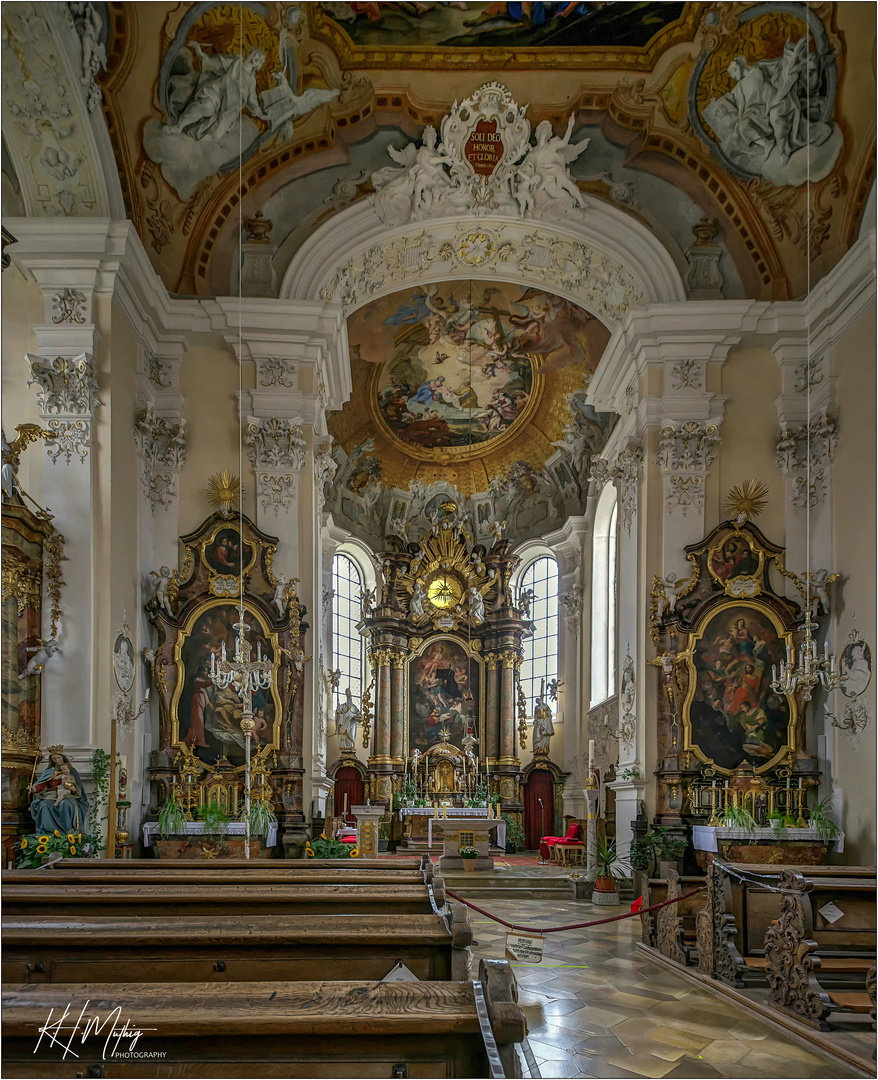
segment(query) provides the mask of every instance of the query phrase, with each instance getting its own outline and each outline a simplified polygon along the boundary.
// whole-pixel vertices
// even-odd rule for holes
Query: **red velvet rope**
[[[447,889],[445,895],[462,903],[473,910],[513,930],[522,930],[528,932],[540,934],[546,934],[568,930],[586,928],[605,924],[633,917],[662,908],[671,904],[677,903],[692,896],[705,889],[706,884],[678,897],[655,904],[638,911],[578,924],[550,928],[538,927],[531,927],[510,923],[497,917],[469,902]]]

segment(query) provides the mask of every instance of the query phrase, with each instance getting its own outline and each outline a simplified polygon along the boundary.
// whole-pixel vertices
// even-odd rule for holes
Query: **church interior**
[[[551,3],[7,2],[2,5],[2,1069],[8,1077],[856,1077],[876,1075],[876,687],[871,678],[876,628],[876,8],[867,3],[625,2]]]

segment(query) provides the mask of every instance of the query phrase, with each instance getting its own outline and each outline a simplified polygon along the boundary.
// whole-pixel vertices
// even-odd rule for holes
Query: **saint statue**
[[[362,717],[361,710],[353,703],[351,689],[347,688],[345,692],[345,702],[337,707],[335,715],[336,725],[336,732],[340,751],[351,753],[355,752],[357,724]]]
[[[541,689],[536,701],[534,713],[533,742],[533,753],[538,754],[549,754],[550,737],[554,734],[553,717],[551,708],[545,700],[544,683],[541,682]]]
[[[76,769],[71,766],[67,756],[63,754],[63,746],[49,747],[49,762],[29,789],[34,797],[29,808],[38,834],[52,834],[57,830],[64,834],[71,832],[82,833],[86,827],[88,804],[82,781]]]

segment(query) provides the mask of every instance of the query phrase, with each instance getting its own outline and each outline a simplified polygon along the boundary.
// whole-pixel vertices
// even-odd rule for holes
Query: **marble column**
[[[405,754],[405,668],[406,658],[404,654],[394,653],[391,659],[392,664],[391,693],[391,727],[390,748],[391,756],[397,759],[404,760]]]
[[[390,651],[380,647],[373,652],[376,665],[376,674],[374,742],[374,758],[377,763],[387,763],[391,753],[391,682]]]
[[[485,753],[488,760],[495,764],[499,756],[500,734],[500,685],[499,659],[496,653],[489,653],[486,658],[486,695],[485,718]]]
[[[518,762],[517,745],[515,676],[517,658],[513,652],[504,652],[502,656],[500,699],[500,759],[510,764]]]

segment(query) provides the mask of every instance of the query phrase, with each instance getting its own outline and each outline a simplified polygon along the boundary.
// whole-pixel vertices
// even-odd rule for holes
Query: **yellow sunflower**
[[[73,844],[75,839],[73,834],[71,833],[67,835],[67,837],[68,843]]]
[[[76,852],[76,848],[72,843],[70,846],[70,854],[75,856]]]
[[[54,836],[58,838],[60,838],[61,834],[59,830],[55,829],[57,830],[54,830]]]
[[[26,850],[28,846],[28,842],[27,838],[22,838],[21,845],[21,850]]]
[[[310,842],[306,841],[306,855],[312,857],[314,856],[314,852],[310,844]]]
[[[81,833],[77,835],[77,843],[82,843],[82,837]]]
[[[358,858],[358,848],[355,846],[353,846],[350,851],[350,858]]]
[[[37,846],[36,850],[38,854],[42,854],[47,853],[47,847],[41,844]]]
[[[45,844],[49,842],[49,838],[47,835],[43,835],[38,838],[39,843],[41,844]]]

